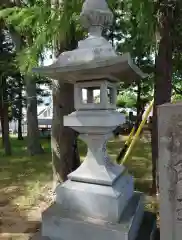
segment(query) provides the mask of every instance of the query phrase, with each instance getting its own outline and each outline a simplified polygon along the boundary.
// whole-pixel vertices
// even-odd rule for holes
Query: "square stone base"
[[[160,236],[159,235],[159,229],[157,229],[156,220],[156,214],[155,214],[151,212],[145,212],[142,221],[142,223],[138,232],[138,234],[136,240],[159,240]],[[39,231],[33,235],[29,240],[50,240],[50,238],[48,237],[42,237],[41,232],[42,231]]]
[[[96,219],[98,219],[110,222],[118,222],[124,209],[128,203],[129,199],[132,197],[134,190],[133,177],[126,173],[122,175],[116,180],[112,186],[107,186],[96,184],[86,183],[73,181],[69,180],[58,186],[56,190],[56,202],[63,207],[61,208],[71,212],[75,211],[80,213],[78,214],[85,217],[90,217]]]
[[[62,209],[60,204],[56,204],[52,205],[49,209],[44,212],[42,218],[42,237],[48,237],[52,240],[114,240],[135,240],[140,227],[144,211],[143,200],[143,194],[139,193],[134,193],[133,197],[130,200],[122,215],[119,223],[111,223],[109,222],[91,218],[87,218],[80,216],[78,212],[73,212],[67,211]]]

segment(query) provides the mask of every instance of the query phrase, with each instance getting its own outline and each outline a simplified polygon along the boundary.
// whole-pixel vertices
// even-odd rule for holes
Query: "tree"
[[[22,126],[23,114],[22,110],[25,105],[25,100],[22,94],[24,89],[23,77],[19,71],[17,70],[19,69],[15,69],[14,72],[9,80],[8,88],[8,92],[11,104],[10,107],[10,120],[17,120],[18,122],[18,140],[23,140],[22,131]]]
[[[153,80],[150,75],[154,70],[154,63],[152,59],[151,51],[153,42],[152,41],[148,42],[145,40],[148,38],[144,32],[144,26],[140,26],[139,20],[142,21],[141,19],[138,19],[138,13],[139,9],[135,9],[136,4],[132,1],[127,1],[120,3],[120,9],[115,10],[119,15],[116,20],[117,24],[114,31],[115,33],[115,37],[114,41],[116,44],[116,48],[118,52],[123,53],[129,51],[136,65],[138,65],[145,73],[149,74],[149,78],[143,79],[138,79],[128,88],[127,84],[121,85],[120,87],[124,92],[128,91],[132,91],[136,98],[134,105],[137,111],[137,119],[138,119],[137,123],[136,128],[138,127],[142,119],[142,114],[140,113],[144,111],[144,107],[148,101],[149,102],[153,88]]]
[[[23,49],[19,59],[21,63],[20,65],[30,72],[31,67],[37,65],[40,58],[45,49],[52,49],[55,54],[59,54],[63,51],[72,49],[77,46],[77,42],[80,37],[82,32],[78,24],[76,26],[77,15],[80,11],[81,6],[81,2],[69,1],[54,1],[51,3],[47,1],[34,1],[34,4],[25,5],[18,8],[11,8],[1,11],[1,16],[14,26],[18,32],[24,32],[23,37],[27,32],[32,34],[32,41]],[[80,163],[78,155],[76,140],[76,133],[72,130],[63,126],[63,116],[68,114],[74,110],[73,93],[73,86],[68,84],[62,84],[61,81],[52,81],[53,95],[53,112],[52,135],[52,146],[54,173],[60,177],[58,177],[60,181],[66,179],[68,173],[76,169]]]
[[[61,81],[55,81],[54,79],[53,83],[53,111],[52,134],[52,140],[51,138],[52,146],[52,153],[53,169],[54,177],[56,177],[55,181],[65,181],[69,173],[75,170],[80,164],[80,160],[77,145],[77,134],[71,129],[63,126],[63,116],[69,114],[74,111],[74,92],[73,85],[66,83],[61,83]],[[56,56],[65,50],[72,50],[77,47],[78,38],[76,30],[76,24],[73,18],[74,5],[69,5],[67,0],[63,2],[65,3],[59,4],[60,3],[53,4],[54,9],[63,8],[66,15],[62,15],[62,21],[68,18],[70,23],[66,31],[67,33],[63,41],[52,39],[54,42],[54,48]],[[68,12],[71,10],[71,13]]]
[[[132,17],[136,19],[137,27],[136,39],[140,38],[140,44],[144,43],[147,44],[153,54],[155,53],[155,60],[154,83],[154,110],[152,136],[152,151],[153,171],[152,169],[153,177],[153,192],[156,193],[156,175],[157,171],[158,151],[158,147],[157,114],[157,107],[160,105],[171,101],[172,85],[172,78],[174,71],[173,59],[179,58],[180,60],[182,47],[181,42],[181,25],[182,21],[181,16],[182,5],[181,1],[170,1],[166,0],[158,1],[142,1],[129,0],[125,2],[126,8],[133,12]]]
[[[20,60],[19,63],[19,67],[21,71],[26,72],[26,74],[24,77],[27,96],[27,118],[28,140],[28,150],[30,154],[30,155],[34,155],[43,153],[43,150],[40,143],[39,138],[39,134],[37,114],[37,106],[36,87],[36,83],[33,78],[31,74],[24,71],[27,67],[27,64],[23,64]],[[18,54],[25,48],[29,48],[32,43],[33,39],[33,31],[28,32],[26,27],[24,30],[21,26],[18,30],[17,24],[17,20],[21,18],[20,14],[15,17],[15,16],[18,12],[17,11],[21,9],[23,3],[22,3],[18,0],[16,0],[12,8],[12,2],[8,0],[5,4],[4,2],[4,7],[9,7],[10,5],[10,8],[6,8],[1,11],[1,15],[0,17],[4,19],[5,20],[7,20],[6,16],[9,16],[8,23],[6,22],[11,36],[15,46]],[[24,21],[26,22],[28,16],[23,15],[25,16]],[[34,4],[31,0],[29,5],[31,6]],[[11,15],[14,11],[15,15],[13,16]],[[27,63],[28,59],[27,58],[25,63]],[[25,59],[24,57],[23,62]]]
[[[22,113],[23,108],[26,108],[27,103],[26,98],[23,94],[24,91],[25,93],[25,86],[24,75],[20,73],[18,69],[14,69],[14,72],[13,72],[11,77],[8,82],[8,93],[10,100],[10,120],[18,121],[18,129],[16,129],[18,134],[18,140],[23,140],[22,131],[23,112]],[[44,84],[48,84],[47,79],[45,78],[37,78],[37,76],[35,80],[36,84],[36,92],[37,104],[42,104],[43,102],[43,97],[51,96],[49,92],[41,88],[43,82]]]
[[[132,89],[129,89],[127,92],[126,89],[123,90],[121,90],[118,95],[117,102],[117,107],[120,108],[129,108],[137,110],[136,109],[136,102],[137,98],[136,95]]]
[[[23,98],[22,94],[23,88],[23,80],[21,75],[20,73],[17,77],[18,87],[18,97],[17,106],[18,104],[17,108],[18,112],[17,110],[18,117],[17,115],[18,123],[18,140],[23,140],[22,129],[23,111],[22,113],[23,105]]]
[[[11,62],[13,60],[12,53],[12,45],[8,42],[6,41],[5,37],[5,33],[3,29],[1,24],[0,33],[0,114],[1,122],[2,136],[2,140],[6,155],[11,155],[11,147],[9,135],[9,121],[8,112],[9,106],[8,95],[7,91],[8,79],[10,74],[7,69],[12,67]]]
[[[9,135],[9,126],[8,111],[9,103],[8,105],[8,100],[6,92],[7,86],[6,82],[6,78],[5,78],[1,76],[1,83],[0,88],[1,86],[0,95],[1,98],[0,103],[1,120],[2,136],[3,145],[4,147],[6,156],[7,155],[11,155],[11,147]]]
[[[155,53],[156,57],[155,61],[154,82],[154,115],[153,120],[152,141],[153,177],[153,191],[156,192],[156,175],[157,169],[156,169],[158,158],[157,119],[157,106],[170,101],[172,88],[172,58],[174,53],[173,48],[173,38],[179,42],[179,37],[176,38],[177,34],[176,28],[174,25],[174,16],[179,18],[180,1],[146,1],[142,0],[138,1],[132,0],[127,0],[123,2],[123,9],[125,22],[127,26],[127,34],[125,33],[122,43],[117,46],[120,52],[126,51],[129,48],[136,63],[143,69],[141,62],[151,57]],[[140,108],[142,87],[143,83],[141,81],[137,83],[137,96],[138,113]],[[156,36],[160,36],[159,41],[156,41]],[[180,27],[177,24],[178,32]],[[150,72],[151,73],[153,72],[152,68]]]

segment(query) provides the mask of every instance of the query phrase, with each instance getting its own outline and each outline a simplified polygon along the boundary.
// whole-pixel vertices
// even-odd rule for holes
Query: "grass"
[[[40,156],[32,157],[28,156],[26,150],[26,140],[22,141],[19,141],[14,138],[11,139],[13,155],[9,157],[4,156],[4,152],[2,148],[0,148],[0,162],[1,166],[0,171],[0,228],[1,226],[1,217],[5,219],[5,207],[9,206],[9,215],[17,218],[20,214],[23,221],[27,220],[27,215],[31,209],[36,209],[41,208],[39,215],[44,208],[49,205],[49,201],[47,200],[51,186],[52,176],[51,159],[50,140],[42,140],[42,144],[45,150],[45,154]],[[136,189],[145,193],[148,194],[151,186],[151,152],[150,143],[144,139],[140,139],[133,150],[132,155],[127,161],[126,166],[131,174],[134,176]],[[114,161],[124,143],[126,136],[115,140],[108,143],[108,153]],[[81,158],[83,159],[87,150],[85,143],[79,141],[79,150]],[[149,200],[146,205],[148,209],[153,209],[156,204]],[[47,205],[43,207],[39,205],[47,201]],[[13,240],[17,238],[9,238]],[[3,239],[1,235],[0,239]],[[21,239],[19,236],[17,239]]]
[[[1,189],[8,186],[20,186],[24,191],[24,196],[30,195],[34,192],[39,192],[39,188],[48,182],[52,181],[51,157],[50,140],[42,140],[42,144],[45,150],[45,154],[40,156],[32,157],[28,156],[26,150],[26,140],[22,141],[19,141],[14,138],[11,139],[13,155],[9,157],[4,156],[4,152],[3,149],[0,149],[0,160],[1,164],[0,175],[0,187]],[[131,156],[126,163],[126,166],[131,174],[133,175],[136,181],[136,189],[146,193],[148,193],[150,188],[151,180],[151,152],[150,143],[145,141],[140,140],[135,146]],[[108,143],[108,153],[114,161],[125,141],[126,137],[122,137]],[[86,154],[87,149],[85,144],[79,141],[79,149],[80,155],[83,159]]]
[[[26,149],[26,140],[22,141],[18,141],[17,139],[13,138],[11,139],[12,149],[13,155],[8,157],[4,156],[4,152],[3,149],[0,149],[0,161],[1,165],[0,172],[0,189],[8,188],[13,186],[18,187],[19,191],[18,194],[21,198],[21,192],[25,200],[30,201],[29,196],[31,197],[34,193],[38,193],[41,187],[46,183],[50,182],[52,177],[51,168],[51,159],[50,146],[49,142],[44,140],[42,143],[46,153],[42,156],[38,156],[32,157],[28,156]],[[19,206],[23,206],[28,203],[24,202],[20,202]],[[17,196],[15,200],[17,202]]]

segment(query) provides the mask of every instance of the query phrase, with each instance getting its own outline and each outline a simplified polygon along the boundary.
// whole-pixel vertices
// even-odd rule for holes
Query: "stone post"
[[[94,89],[90,88],[87,90],[87,103],[93,103],[94,99],[94,97],[93,93]]]
[[[182,240],[182,103],[178,103],[176,104],[167,104],[161,105],[158,109],[158,125],[159,147],[158,145],[159,153],[158,161],[159,165],[159,176],[160,198],[160,240]]]

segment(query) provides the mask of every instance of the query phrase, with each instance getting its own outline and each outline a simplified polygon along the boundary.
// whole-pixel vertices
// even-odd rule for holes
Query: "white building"
[[[41,110],[38,114],[38,121],[39,129],[50,129],[52,124],[53,111],[53,107],[51,103],[49,106],[45,106],[45,108]]]

